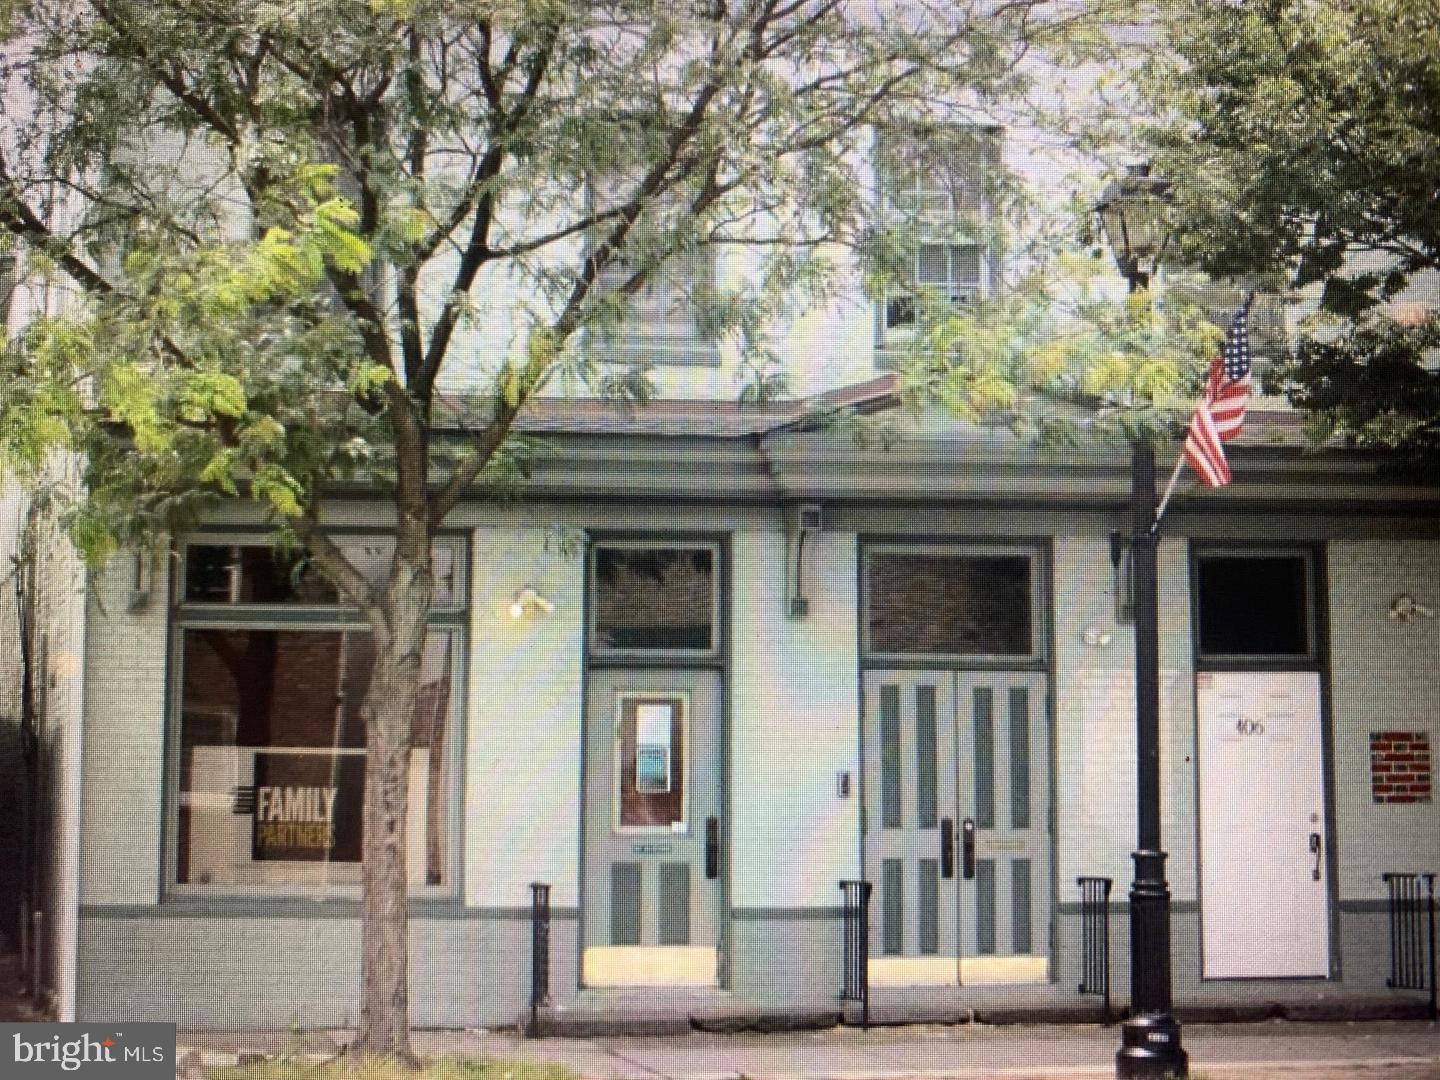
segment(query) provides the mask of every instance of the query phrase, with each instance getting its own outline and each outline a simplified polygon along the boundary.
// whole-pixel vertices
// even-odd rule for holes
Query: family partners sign
[[[146,1022],[114,1025],[75,1023],[0,1023],[0,1075],[7,1080],[51,1080],[56,1077],[77,1080],[172,1080],[175,1074],[176,1024]]]

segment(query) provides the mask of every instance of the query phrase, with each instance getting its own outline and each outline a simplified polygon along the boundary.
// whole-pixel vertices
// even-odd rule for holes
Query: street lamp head
[[[1171,185],[1167,180],[1151,175],[1148,163],[1129,167],[1125,176],[1108,185],[1096,207],[1111,250],[1122,275],[1127,279],[1132,290],[1146,286],[1158,266],[1169,238],[1168,204]]]

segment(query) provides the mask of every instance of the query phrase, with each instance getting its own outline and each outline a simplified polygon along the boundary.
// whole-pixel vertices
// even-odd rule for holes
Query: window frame
[[[973,297],[945,301],[946,306],[956,310],[964,304],[993,295],[997,247],[986,240],[996,215],[993,202],[985,190],[986,172],[999,166],[1003,158],[1003,128],[991,125],[966,125],[981,138],[993,141],[991,153],[976,155],[980,174],[949,185],[937,180],[927,185],[919,168],[912,169],[917,182],[899,192],[890,187],[888,148],[916,141],[901,135],[877,134],[872,160],[881,215],[884,224],[915,225],[915,252],[907,259],[918,289],[887,288],[874,305],[875,348],[879,351],[892,353],[910,347],[923,332],[918,291],[953,291],[958,282],[953,273],[956,248],[975,248],[978,256],[978,274],[974,284],[963,283],[965,291],[973,290]],[[923,248],[936,245],[945,249],[947,280],[943,290],[920,284],[920,261]],[[893,300],[908,298],[916,312],[908,326],[889,326],[889,309]],[[967,226],[963,216],[971,211],[959,203],[958,190],[965,183],[974,182],[978,192],[973,227]],[[939,214],[924,208],[924,201],[942,195],[951,205]],[[959,175],[959,166],[951,159],[953,175]],[[907,198],[915,202],[910,208],[903,205]]]
[[[676,538],[658,536],[638,538],[593,538],[586,547],[586,620],[584,639],[589,658],[598,662],[716,662],[722,657],[725,644],[725,629],[722,617],[725,566],[721,541],[712,539]],[[598,640],[598,616],[599,610],[597,561],[600,549],[706,551],[711,553],[712,572],[710,613],[712,645],[707,649],[652,649],[606,646]]]
[[[1189,553],[1192,653],[1196,671],[1320,671],[1323,666],[1322,636],[1323,620],[1319,606],[1322,595],[1321,577],[1323,572],[1322,553],[1313,546],[1290,544],[1265,545],[1256,544],[1198,543],[1191,545]],[[1207,653],[1203,651],[1201,635],[1201,597],[1200,568],[1203,561],[1210,558],[1251,559],[1299,558],[1302,562],[1304,611],[1302,618],[1307,647],[1303,653]]]
[[[614,712],[615,738],[612,795],[611,829],[614,834],[633,836],[689,836],[691,832],[691,726],[691,697],[687,690],[626,690],[615,692]],[[669,825],[628,825],[623,823],[623,780],[625,763],[622,751],[622,733],[626,705],[630,703],[671,702],[679,701],[681,712],[681,759],[679,772],[681,787],[681,820]],[[672,752],[671,769],[675,765]]]
[[[860,561],[860,649],[865,666],[1043,670],[1048,663],[1050,650],[1048,615],[1048,563],[1044,546],[1031,542],[927,542],[916,543],[881,541],[862,546]],[[1029,565],[1030,652],[1026,653],[954,653],[886,652],[873,649],[870,636],[872,602],[871,562],[876,555],[1027,558]]]
[[[689,251],[671,253],[651,274],[642,290],[664,286],[669,292],[679,295],[689,314],[686,334],[667,334],[653,332],[659,323],[649,319],[645,312],[636,308],[636,298],[629,298],[625,316],[612,327],[587,326],[582,331],[582,346],[596,363],[655,365],[665,367],[715,367],[721,364],[720,342],[704,335],[698,308],[684,296],[684,290],[669,283],[667,271],[674,272],[676,256],[693,261],[695,280],[688,282],[691,294],[715,292],[719,273],[719,249],[714,243],[704,243]],[[584,198],[587,212],[595,211],[603,179],[592,175],[586,179]],[[597,295],[615,292],[615,285],[606,283],[606,275],[617,263],[612,261],[597,277],[592,287]],[[584,251],[589,252],[595,238],[588,234],[584,238]],[[623,253],[619,265],[624,265]]]
[[[241,602],[190,600],[185,595],[188,571],[188,550],[192,547],[272,547],[266,533],[233,530],[224,532],[208,532],[188,535],[175,544],[177,572],[171,576],[170,591],[172,612],[190,618],[248,618],[268,614],[285,621],[295,618],[336,616],[337,611],[343,621],[363,621],[357,607],[339,602]],[[432,607],[429,619],[462,616],[468,605],[468,570],[466,537],[458,533],[441,533],[432,541],[432,550],[443,548],[450,550],[454,575],[449,603]],[[342,547],[352,542],[391,543],[393,538],[381,533],[364,530],[337,532],[335,538]]]
[[[252,604],[184,601],[188,549],[193,546],[268,546],[269,532],[217,529],[187,535],[175,542],[167,639],[169,651],[163,789],[162,869],[161,900],[231,899],[294,900],[356,900],[360,895],[360,883],[286,882],[248,884],[179,882],[179,823],[184,681],[184,636],[191,630],[244,630],[284,632],[369,632],[369,625],[355,607],[341,604],[289,603]],[[426,631],[449,634],[451,651],[444,769],[449,773],[443,849],[444,883],[411,885],[408,889],[409,901],[454,900],[463,896],[465,698],[469,651],[469,542],[465,534],[446,532],[434,540],[455,550],[454,605],[430,611]],[[339,540],[387,541],[392,538],[382,532],[364,529],[339,533]]]

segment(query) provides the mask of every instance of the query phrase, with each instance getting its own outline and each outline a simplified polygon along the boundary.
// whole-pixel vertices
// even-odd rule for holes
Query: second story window
[[[928,320],[991,292],[995,252],[992,235],[990,186],[998,169],[1000,142],[997,130],[974,128],[949,128],[936,131],[883,135],[877,141],[877,176],[884,227],[900,238],[905,254],[891,270],[895,279],[880,302],[877,320],[878,344],[890,350],[912,342]]]
[[[647,271],[640,287],[625,295],[624,291],[636,273],[637,262],[626,258],[611,263],[600,275],[596,287],[613,297],[620,309],[619,318],[596,331],[591,339],[597,360],[642,363],[683,363],[710,362],[718,356],[716,343],[703,332],[702,309],[714,287],[715,253],[711,247],[669,254]]]
[[[593,298],[601,316],[589,332],[589,346],[595,361],[638,364],[709,363],[718,360],[718,346],[713,334],[706,334],[704,312],[715,288],[716,249],[699,241],[684,192],[677,189],[657,195],[642,206],[619,251],[602,268],[594,285]],[[614,173],[603,173],[590,179],[586,198],[595,212],[629,206],[640,181]],[[588,241],[594,245],[605,241],[614,226],[614,219],[605,219]]]
[[[18,284],[17,267],[14,256],[0,253],[0,341],[4,340],[14,293]]]

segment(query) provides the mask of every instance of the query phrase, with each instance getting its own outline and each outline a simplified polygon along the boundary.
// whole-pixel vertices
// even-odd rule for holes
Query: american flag
[[[1221,353],[1212,361],[1203,396],[1192,419],[1183,448],[1183,456],[1206,486],[1219,487],[1231,481],[1231,473],[1224,454],[1224,443],[1236,437],[1243,427],[1247,403],[1252,387],[1248,323],[1250,302],[1248,298],[1232,319]]]

